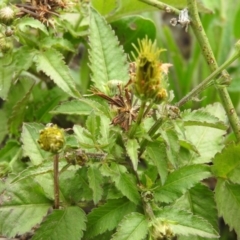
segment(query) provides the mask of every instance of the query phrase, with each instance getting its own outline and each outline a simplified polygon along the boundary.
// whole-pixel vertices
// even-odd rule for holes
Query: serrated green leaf
[[[53,172],[53,162],[51,161],[45,161],[41,164],[36,166],[31,166],[26,169],[18,174],[12,181],[11,183],[13,183],[24,180],[24,179],[39,175],[45,174],[46,173]],[[63,168],[66,164],[65,162],[59,162],[59,169]]]
[[[47,50],[43,52],[38,52],[35,59],[34,60],[36,64],[37,70],[38,71],[42,71],[54,81],[57,85],[60,88],[65,92],[71,96],[75,98],[79,98],[80,94],[77,89],[75,85],[75,83],[70,73],[69,69],[64,62],[63,59],[64,58],[62,54],[56,50],[52,48]]]
[[[107,93],[107,85],[106,85],[108,81],[117,79],[126,83],[129,78],[128,75],[128,70],[126,57],[123,52],[122,47],[120,47],[117,39],[112,30],[105,20],[96,10],[92,9],[90,19],[90,32],[89,36],[90,46],[89,56],[90,62],[90,67],[92,71],[92,80],[97,88],[102,92]]]
[[[222,121],[208,112],[204,109],[199,109],[197,110],[192,111],[190,110],[185,110],[181,115],[181,119],[184,121],[184,125],[187,126],[197,125],[198,126],[202,126],[215,128],[225,130],[227,129],[227,125]]]
[[[37,20],[33,18],[26,17],[22,18],[19,22],[17,26],[20,30],[24,32],[27,25],[28,26],[32,28],[38,29],[40,30],[47,35],[49,34],[47,29],[45,25],[38,20]]]
[[[215,155],[217,153],[221,151],[224,146],[223,139],[223,135],[226,134],[226,131],[219,129],[209,127],[197,126],[186,126],[185,136],[198,150],[200,154],[200,157],[197,153],[191,152],[191,156],[189,159],[189,163],[206,163],[210,162]],[[216,103],[212,105],[208,105],[205,109],[208,113],[209,112],[220,120],[220,121],[225,122],[226,120],[226,115],[224,110],[221,104]]]
[[[184,196],[177,200],[173,206],[173,208],[175,208],[185,210],[201,217],[208,221],[214,228],[217,232],[219,230],[218,227],[218,215],[215,202],[214,199],[214,193],[208,187],[204,185],[199,183],[188,191],[186,192]]]
[[[100,115],[105,114],[103,115],[109,116],[109,114],[105,107],[93,100],[85,98],[86,99],[82,98],[81,99],[64,102],[62,103],[58,106],[54,108],[51,112],[52,114],[56,114],[83,115],[89,115],[93,110],[95,114]]]
[[[99,133],[100,120],[99,116],[96,116],[94,112],[91,112],[91,113],[88,117],[86,121],[86,126],[88,130],[91,135],[91,137],[95,143],[97,138],[97,137]]]
[[[138,163],[138,153],[139,145],[136,139],[128,139],[125,145],[127,153],[130,158],[132,162],[133,168],[136,172],[137,171]]]
[[[128,199],[136,204],[139,202],[140,198],[139,191],[138,193],[137,183],[134,177],[128,173],[121,173],[119,177],[115,179],[113,179],[118,190],[120,190],[122,194],[128,198]]]
[[[161,182],[163,185],[166,180],[168,174],[167,157],[166,152],[166,148],[163,144],[155,142],[156,143],[149,143],[146,148],[146,152],[149,157],[152,161],[155,166],[157,167],[158,173],[161,179]]]
[[[120,198],[122,199],[117,199],[109,200],[103,205],[95,209],[87,216],[88,220],[87,225],[86,238],[90,239],[95,236],[104,233],[104,232],[113,230],[118,224],[126,214],[130,213],[136,209],[136,205],[131,202],[128,199],[124,198]]]
[[[103,190],[101,185],[103,181],[103,179],[101,173],[98,168],[93,165],[91,165],[88,170],[88,175],[89,185],[93,192],[93,198],[94,204],[96,204],[100,201],[103,194]]]
[[[33,164],[36,165],[37,165],[41,164],[43,160],[49,158],[50,154],[41,149],[37,141],[39,137],[39,131],[43,129],[44,127],[44,125],[35,123],[24,123],[22,129],[21,140],[23,144],[23,154],[24,156],[28,156]]]
[[[13,76],[14,76],[15,65],[12,61],[12,56],[7,54],[6,54],[2,57],[0,57],[0,98],[3,98],[1,99],[6,100],[8,96],[8,94],[12,81]]]
[[[78,125],[74,125],[73,130],[76,135],[77,140],[81,147],[82,146],[84,148],[95,148],[94,144],[90,136],[90,134],[87,129],[84,128]]]
[[[32,65],[34,56],[37,52],[36,50],[27,46],[23,46],[19,48],[18,48],[16,52],[14,52],[13,60],[15,64],[15,72],[16,76],[15,77],[19,76],[19,74],[23,71],[24,71],[28,70],[31,66]]]
[[[180,146],[190,151],[194,151],[196,153],[200,155],[196,147],[189,141],[185,139],[179,139],[179,142]]]
[[[36,182],[32,180],[31,181],[22,181],[21,183],[11,184],[5,184],[6,189],[2,193],[0,196],[1,200],[0,215],[0,230],[1,234],[9,238],[13,237],[17,234],[21,235],[29,231],[37,224],[41,222],[43,218],[47,213],[48,209],[51,207],[52,203],[47,199],[43,193],[42,189]]]
[[[165,221],[170,227],[175,234],[184,235],[184,236],[195,235],[200,236],[206,238],[219,238],[218,232],[215,230],[209,222],[202,218],[185,211],[170,207],[167,207],[162,210],[160,210],[157,214],[158,219],[161,221]]]
[[[148,222],[145,216],[139,213],[135,212],[127,215],[120,223],[116,231],[116,232],[111,239],[112,240],[140,240],[145,239],[146,236],[148,232]]]
[[[18,101],[13,107],[11,116],[10,116],[8,121],[9,127],[9,131],[13,134],[18,134],[20,125],[21,125],[24,119],[25,113],[27,109],[27,105],[33,88],[34,87],[34,83],[32,83],[32,85],[23,97],[23,98]]]
[[[217,206],[218,211],[220,216],[222,216],[225,222],[226,223],[230,226],[230,230],[234,229],[239,237],[240,235],[240,227],[239,229],[240,223],[240,185],[238,184],[234,184],[223,180],[219,178],[215,189],[215,199]]]
[[[187,190],[191,188],[195,185],[202,180],[211,176],[210,170],[209,166],[197,164],[199,165],[195,165],[185,166],[169,174],[164,185],[160,187],[158,187],[155,191],[155,198],[157,201],[169,203],[175,200],[184,194]]]
[[[231,145],[226,148],[220,153],[216,155],[213,161],[214,165],[212,166],[212,170],[215,176],[226,179],[230,180],[234,183],[236,183],[240,184],[240,177],[239,179],[240,173],[240,145]]]
[[[63,50],[63,49],[71,52],[75,52],[76,50],[73,44],[69,41],[68,40],[61,37],[62,38],[54,38],[51,36],[52,37],[47,37],[42,40],[41,42],[41,46],[44,50],[44,48],[48,48],[49,49],[53,47],[58,49]]]
[[[86,228],[86,216],[84,211],[78,207],[74,206],[71,206],[66,208],[62,210],[53,210],[53,211],[46,219],[41,225],[39,229],[37,230],[32,239],[33,240],[67,240],[65,239],[77,240],[81,239],[83,235],[83,232]]]
[[[59,180],[60,190],[64,198],[69,204],[73,205],[79,202],[84,198],[86,202],[87,201],[91,201],[92,199],[92,191],[89,187],[89,185],[87,177],[87,169],[82,168],[76,171],[70,170],[65,171],[60,174]]]

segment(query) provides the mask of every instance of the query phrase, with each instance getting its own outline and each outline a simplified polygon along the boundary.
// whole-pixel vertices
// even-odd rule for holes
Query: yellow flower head
[[[138,55],[137,57],[133,54],[135,60],[135,64],[134,68],[135,72],[132,78],[134,87],[135,94],[142,100],[149,100],[151,99],[157,102],[160,102],[168,97],[167,89],[166,91],[165,87],[167,86],[166,81],[168,69],[172,64],[164,64],[159,60],[160,54],[165,49],[159,49],[157,46],[156,41],[152,42],[151,40],[146,37],[146,38],[142,40],[138,40],[139,48],[134,46],[136,50]]]
[[[38,141],[39,144],[42,149],[49,152],[56,153],[60,151],[63,147],[65,141],[64,138],[64,133],[62,129],[58,128],[58,126],[51,123],[50,123],[46,125],[46,127],[42,130],[40,131],[40,135]]]

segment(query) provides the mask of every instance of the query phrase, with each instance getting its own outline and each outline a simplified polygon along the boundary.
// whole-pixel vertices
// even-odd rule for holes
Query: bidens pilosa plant
[[[0,95],[3,100],[1,112],[0,137],[2,148],[0,152],[0,234],[8,238],[16,237],[20,239],[70,239],[139,240],[178,239],[183,240],[220,238],[219,217],[223,217],[226,224],[240,236],[240,204],[239,155],[239,121],[225,86],[230,78],[225,69],[239,57],[240,51],[236,48],[235,53],[219,67],[216,62],[198,15],[198,9],[206,13],[206,8],[194,0],[185,1],[181,6],[173,6],[153,0],[141,0],[149,5],[137,1],[130,6],[128,1],[108,2],[108,9],[103,1],[32,0],[20,2],[15,1],[2,3],[0,11],[1,31],[0,47],[1,51],[0,66]],[[198,41],[212,73],[182,98],[178,99],[171,72],[179,71],[179,59],[165,60],[172,48],[165,51],[155,39],[155,35],[142,26],[155,27],[152,21],[138,16],[126,16],[138,11],[153,10],[152,5],[177,16],[175,27],[179,24],[181,32],[192,28]],[[190,100],[204,101],[196,97],[203,91],[214,85],[222,100],[194,109],[181,107]],[[232,143],[229,139],[229,122],[236,137]],[[118,43],[124,28],[129,35],[123,36],[129,41]],[[75,69],[80,57],[80,71]]]

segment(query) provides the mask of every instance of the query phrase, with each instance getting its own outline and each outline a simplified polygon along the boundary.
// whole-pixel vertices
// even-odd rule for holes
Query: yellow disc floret
[[[147,38],[137,42],[140,44],[138,48],[134,46],[137,52],[137,56],[133,55],[135,59],[134,68],[134,73],[132,79],[135,94],[141,99],[145,101],[148,100],[152,100],[158,103],[167,98],[168,96],[167,90],[165,89],[167,86],[166,82],[167,78],[167,71],[171,64],[165,64],[159,61],[160,53],[165,50],[157,48],[156,42],[157,41],[153,42]]]

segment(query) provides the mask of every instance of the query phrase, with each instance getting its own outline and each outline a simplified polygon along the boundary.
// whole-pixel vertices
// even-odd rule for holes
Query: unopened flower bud
[[[13,9],[11,7],[7,6],[0,9],[0,22],[5,24],[7,25],[11,24],[14,19],[15,15],[15,13]]]
[[[54,153],[58,153],[63,148],[65,140],[64,139],[64,131],[61,129],[57,127],[58,126],[51,123],[49,125],[48,123],[44,129],[40,131],[40,136],[38,140],[38,142],[41,148],[46,151]]]

